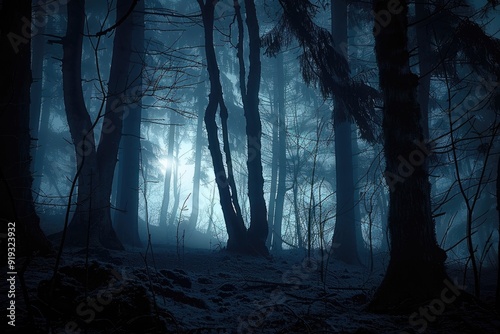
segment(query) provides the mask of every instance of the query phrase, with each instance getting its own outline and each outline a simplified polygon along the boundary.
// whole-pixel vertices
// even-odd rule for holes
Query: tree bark
[[[175,144],[176,123],[176,116],[174,111],[169,111],[171,112],[170,119],[170,124],[168,132],[167,147],[167,165],[165,171],[164,184],[162,206],[161,206],[159,226],[163,227],[167,226],[168,212],[169,205],[170,201],[170,193],[172,174],[174,160],[173,157],[174,148]]]
[[[68,21],[67,32],[63,42],[63,83],[64,97],[68,122],[77,157],[77,165],[81,170],[78,180],[78,187],[77,206],[68,229],[68,239],[72,244],[83,246],[88,243],[93,246],[115,249],[124,248],[116,235],[111,222],[110,201],[114,173],[116,164],[124,117],[128,117],[130,111],[128,107],[128,99],[125,95],[130,83],[128,76],[131,52],[132,28],[132,21],[129,17],[121,22],[132,5],[133,0],[118,0],[117,5],[117,24],[113,46],[113,53],[110,72],[106,105],[99,145],[96,148],[93,126],[84,101],[81,83],[81,68],[83,33],[85,21],[85,0],[68,2]]]
[[[52,247],[39,226],[39,218],[35,211],[31,188],[33,180],[30,169],[31,158],[30,153],[31,146],[30,127],[30,86],[32,81],[31,72],[31,48],[30,37],[23,34],[24,20],[31,17],[31,0],[20,0],[16,1],[5,1],[0,10],[0,29],[2,36],[0,43],[3,56],[3,62],[0,72],[1,83],[0,110],[0,155],[2,159],[0,170],[0,197],[2,201],[0,216],[2,222],[2,233],[14,232],[16,240],[16,256],[24,256],[36,251],[44,253],[51,251]]]
[[[277,69],[278,97],[277,95],[278,129],[278,180],[274,218],[274,231],[275,235],[273,243],[273,250],[279,251],[282,250],[282,226],[284,202],[286,191],[287,164],[286,157],[286,135],[285,112],[285,78],[283,58],[283,54],[279,54],[277,57],[278,62]]]
[[[426,169],[422,160],[417,163],[402,165],[401,157],[409,161],[417,161],[416,154],[425,161],[427,148],[423,142],[423,130],[421,126],[421,111],[416,99],[418,77],[410,71],[407,35],[408,21],[407,17],[408,5],[406,1],[401,1],[400,11],[392,16],[390,23],[375,34],[375,50],[379,71],[379,81],[384,95],[383,122],[384,152],[386,163],[385,177],[390,189],[388,223],[391,247],[389,265],[385,276],[369,306],[370,310],[380,312],[402,312],[413,311],[416,305],[427,302],[435,298],[439,298],[447,277],[444,265],[447,254],[437,246],[434,224],[431,213],[430,186]],[[374,13],[388,8],[390,0],[374,0]]]
[[[129,75],[132,81],[127,95],[131,97],[132,104],[129,115],[123,119],[123,125],[117,183],[117,210],[115,214],[115,224],[117,233],[121,241],[125,244],[138,247],[141,243],[138,231],[139,186],[141,139],[141,124],[143,84],[142,78],[144,63],[144,1],[139,1],[136,6],[132,15],[132,45]]]
[[[209,0],[205,4],[202,0],[198,0],[202,15],[205,39],[205,49],[210,85],[209,101],[205,111],[204,119],[208,138],[209,150],[211,154],[215,177],[216,182],[219,194],[220,202],[228,235],[227,247],[228,251],[245,252],[247,248],[246,239],[246,229],[241,214],[237,213],[234,201],[235,189],[231,185],[225,170],[222,154],[218,137],[218,130],[216,122],[216,115],[219,105],[221,109],[221,120],[224,126],[224,113],[228,114],[223,102],[222,87],[220,81],[220,74],[215,53],[213,33],[214,31],[214,15],[215,3]],[[226,154],[226,159],[230,158]]]
[[[32,150],[31,154],[32,158],[31,165],[31,170],[36,180],[41,178],[41,170],[37,170],[35,167],[41,165],[36,163],[38,149],[40,146],[40,140],[39,127],[42,105],[42,91],[44,75],[43,66],[45,55],[45,46],[46,40],[44,35],[45,31],[45,25],[40,26],[38,29],[38,34],[32,37],[32,43],[33,47],[32,54],[32,65],[33,83],[31,86],[30,122],[31,137],[35,140],[35,145],[32,145]],[[39,190],[35,185],[36,183],[41,184],[34,181],[33,188],[35,197]]]
[[[246,130],[248,155],[247,159],[248,179],[248,193],[250,208],[250,226],[248,230],[248,239],[250,251],[259,254],[268,255],[268,250],[265,244],[268,232],[267,212],[263,188],[264,184],[261,153],[261,141],[262,129],[259,108],[259,96],[261,73],[260,48],[260,41],[259,28],[254,0],[245,0],[246,16],[246,24],[248,28],[249,44],[249,71],[246,92],[242,92],[245,118],[246,118]]]
[[[357,244],[355,219],[354,214],[354,184],[352,148],[352,132],[351,123],[348,118],[348,111],[343,101],[347,99],[340,94],[347,94],[343,92],[336,95],[335,102],[335,106],[333,116],[335,139],[336,185],[336,222],[334,231],[333,242],[336,245],[334,253],[334,257],[346,263],[353,264],[359,264],[359,260]],[[332,2],[331,11],[333,40],[336,45],[347,45],[347,1],[343,0]]]
[[[199,197],[201,177],[201,168],[203,148],[203,115],[204,109],[203,107],[205,100],[206,89],[204,84],[199,84],[196,90],[198,112],[198,116],[196,130],[196,138],[194,150],[195,150],[194,170],[193,179],[192,204],[191,213],[187,229],[191,231],[195,230],[197,225],[199,213]]]

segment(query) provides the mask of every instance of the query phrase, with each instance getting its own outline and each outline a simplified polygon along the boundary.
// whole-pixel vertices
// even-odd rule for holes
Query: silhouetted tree
[[[117,210],[115,213],[115,225],[118,236],[123,243],[138,247],[141,244],[138,231],[139,188],[140,160],[141,142],[140,144],[141,132],[142,98],[143,90],[143,69],[145,65],[144,42],[144,31],[145,27],[144,18],[144,1],[139,1],[131,14],[131,18],[133,26],[132,37],[132,45],[129,74],[130,82],[130,88],[126,95],[130,98],[130,109],[127,116],[123,121],[122,137],[120,143],[121,150],[119,157],[117,181]]]
[[[31,36],[22,33],[30,30],[29,23],[32,14],[31,0],[3,1],[0,11],[1,46],[3,57],[3,62],[0,72],[1,84],[0,105],[0,154],[2,161],[0,172],[0,196],[2,200],[0,215],[2,223],[2,233],[11,237],[7,232],[15,232],[16,256],[21,256],[29,254],[36,250],[45,253],[50,251],[52,246],[45,236],[39,225],[39,218],[35,211],[31,189],[33,179],[31,174],[30,167],[31,158],[30,151],[32,145],[30,134],[30,88],[32,80],[31,73]],[[3,244],[4,239],[2,237],[2,246],[6,250],[8,246]]]
[[[427,172],[423,162],[427,159],[427,155],[421,123],[421,112],[416,97],[418,77],[410,71],[407,34],[408,22],[408,3],[401,0],[401,5],[393,10],[391,20],[386,26],[375,31],[375,49],[379,71],[380,86],[384,94],[383,122],[384,151],[386,163],[386,179],[390,189],[388,224],[390,239],[390,261],[384,278],[369,306],[371,311],[402,311],[414,309],[415,305],[432,299],[439,295],[444,287],[444,282],[447,278],[444,265],[446,254],[436,243],[435,228],[432,216],[430,196],[430,185]],[[373,10],[377,13],[388,8],[390,0],[374,0]],[[401,165],[400,157],[406,157],[410,161],[418,161],[407,174],[407,167]]]
[[[88,242],[92,245],[100,245],[108,248],[119,249],[123,247],[118,239],[112,226],[110,210],[110,199],[113,179],[122,129],[123,119],[126,115],[128,100],[125,95],[130,85],[129,70],[133,25],[129,13],[138,0],[121,0],[117,2],[116,24],[112,27],[115,31],[112,60],[107,90],[106,103],[104,110],[102,127],[99,145],[95,144],[94,129],[95,123],[93,123],[87,111],[83,95],[81,81],[81,67],[82,47],[85,19],[85,0],[76,0],[68,3],[67,7],[68,17],[66,36],[62,39],[63,49],[63,60],[62,65],[64,98],[68,123],[77,158],[78,182],[78,192],[76,209],[67,231],[70,243],[84,245]]]

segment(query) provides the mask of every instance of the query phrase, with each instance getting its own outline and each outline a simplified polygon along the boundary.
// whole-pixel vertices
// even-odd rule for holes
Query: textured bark
[[[132,35],[132,50],[129,73],[130,72],[129,76],[132,80],[128,94],[131,98],[132,105],[128,116],[124,118],[123,123],[122,137],[120,144],[121,148],[117,180],[117,210],[115,214],[115,225],[117,233],[121,241],[125,244],[133,246],[140,246],[141,243],[138,232],[139,185],[141,141],[140,143],[142,104],[141,106],[142,90],[142,80],[144,56],[144,1],[139,1],[132,15],[133,30]]]
[[[341,96],[346,92],[337,93],[333,114],[335,141],[336,183],[336,221],[333,239],[333,243],[336,244],[334,252],[334,257],[344,262],[351,264],[359,264],[354,211],[354,183],[352,149],[352,132],[347,109],[343,102],[346,98]],[[347,1],[341,0],[332,3],[331,11],[332,23],[332,31],[333,39],[336,45],[347,45]]]
[[[7,234],[7,227],[14,227],[6,223],[15,223],[16,251],[16,256],[24,256],[36,251],[46,253],[50,251],[52,247],[39,226],[39,218],[35,212],[31,188],[33,179],[30,170],[30,149],[32,144],[30,134],[30,86],[32,81],[30,65],[31,61],[31,46],[29,36],[23,37],[23,18],[31,18],[31,0],[20,0],[16,1],[4,1],[0,11],[0,29],[2,36],[0,43],[3,57],[3,62],[0,72],[1,87],[0,104],[0,155],[2,159],[0,170],[0,197],[2,201],[0,216],[2,223],[2,233]],[[9,38],[17,38],[16,40],[11,44]]]
[[[425,303],[435,298],[439,298],[447,277],[444,266],[446,255],[444,251],[438,247],[431,212],[430,185],[424,164],[414,164],[412,172],[404,173],[399,157],[403,157],[407,160],[417,152],[422,152],[423,131],[421,125],[421,113],[416,97],[418,77],[410,71],[407,44],[407,19],[408,5],[406,1],[401,1],[401,13],[392,15],[390,23],[375,36],[375,50],[379,71],[379,81],[384,95],[383,120],[384,152],[386,163],[386,179],[390,188],[388,225],[391,245],[390,260],[386,274],[368,308],[373,311],[386,312],[405,312],[415,310],[415,305]],[[374,12],[386,10],[390,1],[386,0],[374,0]],[[394,182],[394,175],[399,175],[398,182]]]

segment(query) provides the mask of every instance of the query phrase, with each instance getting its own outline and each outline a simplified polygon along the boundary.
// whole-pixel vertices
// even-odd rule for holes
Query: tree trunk
[[[429,140],[429,104],[431,72],[431,48],[429,34],[430,33],[427,28],[428,23],[427,19],[430,15],[429,11],[425,2],[416,2],[415,7],[416,21],[420,23],[416,27],[417,42],[418,46],[419,66],[418,100],[422,116],[421,119],[421,124],[423,133],[423,137],[427,140]]]
[[[276,238],[275,231],[274,218],[275,204],[277,183],[278,169],[278,155],[279,151],[278,132],[279,125],[278,124],[278,117],[273,115],[272,122],[272,153],[271,170],[271,174],[269,200],[269,204],[268,219],[269,229],[268,236],[266,241],[266,245],[269,249],[274,241],[272,241]],[[276,78],[275,80],[274,86],[275,94],[273,108],[271,111],[272,115],[276,113],[277,105],[276,92],[276,88],[278,84]]]
[[[204,84],[198,84],[196,91],[196,95],[198,100],[197,104],[198,108],[198,116],[196,130],[195,154],[194,167],[193,184],[191,212],[187,229],[192,231],[196,229],[199,213],[199,198],[200,192],[201,172],[201,168],[203,148],[203,114],[204,110],[203,107],[205,100],[206,89]]]
[[[287,168],[286,153],[286,135],[285,112],[285,79],[283,59],[283,54],[279,54],[277,57],[278,62],[277,67],[277,77],[278,89],[277,106],[276,104],[278,115],[278,137],[279,142],[278,147],[279,154],[278,155],[279,176],[277,188],[275,213],[274,216],[274,232],[275,234],[273,244],[273,250],[279,251],[282,250],[282,225],[284,204],[284,200],[286,192],[286,172]]]
[[[46,253],[53,249],[39,225],[39,218],[35,212],[31,188],[33,179],[30,170],[31,159],[30,154],[31,145],[30,128],[30,87],[32,79],[30,66],[31,58],[31,51],[30,36],[23,36],[24,18],[31,17],[31,0],[5,1],[0,10],[0,28],[3,37],[0,43],[3,56],[3,62],[0,72],[1,83],[0,110],[0,134],[2,138],[0,142],[0,152],[2,159],[0,170],[0,194],[2,201],[0,216],[2,223],[2,233],[14,232],[16,239],[16,256],[24,256],[36,251]],[[5,250],[2,254],[8,255]]]
[[[248,193],[250,208],[250,226],[248,230],[248,239],[250,251],[259,254],[267,255],[268,250],[265,244],[268,232],[267,212],[263,188],[264,184],[261,153],[261,136],[262,132],[260,115],[259,110],[259,94],[261,74],[260,47],[260,34],[255,5],[253,0],[245,0],[246,16],[246,24],[248,28],[249,44],[249,69],[247,87],[246,92],[242,92],[245,118],[246,118],[246,130],[248,155],[247,159],[248,179]]]
[[[33,181],[33,191],[37,194],[41,188],[41,183],[45,173],[45,158],[47,146],[47,139],[49,135],[49,125],[50,113],[53,101],[50,96],[52,92],[52,87],[47,87],[49,97],[44,97],[42,101],[40,122],[38,132],[38,138],[36,148],[36,156],[33,169],[36,174]],[[48,59],[45,66],[47,67],[45,73],[56,73],[55,63],[52,59]],[[45,82],[44,87],[50,85],[49,80],[46,75],[44,79]]]
[[[227,249],[231,251],[240,251],[244,252],[247,248],[246,241],[246,229],[242,217],[236,212],[234,202],[234,189],[231,185],[225,170],[222,154],[218,137],[218,130],[216,122],[216,113],[219,106],[221,107],[221,114],[224,112],[222,96],[222,87],[220,81],[220,74],[215,54],[213,33],[214,31],[214,7],[216,3],[209,0],[205,3],[201,0],[198,1],[202,14],[205,38],[205,48],[207,64],[207,70],[209,74],[210,88],[209,100],[205,111],[205,115],[204,119],[208,136],[209,150],[211,154],[215,177],[216,182],[219,194],[220,202],[228,235]],[[221,115],[222,123],[225,116]],[[228,159],[227,153],[225,158]]]
[[[165,171],[164,185],[163,194],[162,206],[161,206],[159,226],[163,227],[167,225],[169,202],[170,202],[170,188],[172,176],[173,162],[174,162],[173,155],[175,143],[176,121],[176,113],[173,111],[171,111],[170,119],[170,123],[168,132],[167,147],[167,165]]]
[[[171,214],[169,218],[169,225],[172,226],[177,225],[179,217],[179,211],[178,213],[179,208],[180,198],[180,187],[181,185],[179,181],[178,167],[179,147],[180,143],[176,143],[175,152],[176,150],[174,161],[175,161],[173,169],[173,180],[172,178],[173,185],[173,189],[174,201],[172,207]]]
[[[122,249],[123,247],[116,235],[111,222],[110,205],[113,178],[116,164],[123,123],[123,118],[129,115],[128,99],[125,95],[130,84],[128,75],[131,52],[132,28],[132,21],[129,17],[116,27],[108,88],[108,92],[99,145],[96,149],[92,123],[84,102],[81,81],[81,67],[83,32],[85,20],[85,0],[68,2],[68,28],[63,43],[63,79],[64,97],[68,122],[77,157],[77,165],[81,170],[78,181],[78,189],[77,208],[68,229],[68,240],[77,245],[86,245],[88,241],[93,246],[102,246],[113,249]],[[124,17],[132,5],[133,0],[118,0],[116,18],[117,22]]]
[[[425,167],[426,151],[421,124],[421,111],[416,99],[418,77],[409,70],[409,53],[407,49],[408,5],[406,1],[402,1],[396,13],[391,5],[394,14],[385,28],[375,29],[375,50],[379,71],[379,80],[384,96],[383,120],[384,151],[386,162],[385,177],[390,189],[388,225],[391,245],[389,265],[385,276],[369,306],[370,310],[380,312],[412,312],[418,304],[425,303],[435,298],[439,298],[447,278],[444,266],[446,255],[437,245],[433,220],[431,214],[430,185]],[[378,13],[388,8],[390,0],[374,0],[374,12]],[[403,165],[401,158],[413,162]]]
[[[500,310],[500,159],[499,157],[497,164],[497,169],[496,192],[496,196],[497,206],[496,206],[499,216],[498,231],[499,235],[497,249],[497,278],[496,295],[496,299],[495,306],[497,310]]]
[[[297,161],[295,166],[294,169],[293,192],[293,201],[294,211],[296,230],[296,234],[298,242],[297,243],[299,249],[300,249],[304,248],[302,235],[301,224],[300,214],[298,206],[298,168],[299,161]],[[298,153],[296,156],[298,157]]]
[[[127,95],[131,97],[132,104],[129,115],[123,119],[123,125],[117,183],[117,210],[115,213],[115,225],[117,233],[121,241],[125,244],[138,247],[141,243],[138,232],[139,187],[140,159],[141,144],[140,139],[141,132],[142,96],[142,79],[144,63],[144,1],[139,1],[136,6],[132,15],[133,30],[132,35],[132,50],[129,73],[129,77],[133,80]]]
[[[41,178],[41,171],[34,168],[40,165],[36,163],[37,155],[37,151],[40,146],[40,141],[39,126],[41,114],[43,77],[44,71],[43,72],[45,55],[45,45],[46,41],[44,36],[45,30],[45,25],[40,26],[38,29],[38,34],[32,37],[32,43],[33,47],[32,54],[32,67],[33,83],[31,86],[30,122],[31,137],[35,140],[35,145],[32,145],[32,150],[31,154],[32,158],[31,165],[31,170],[36,180]],[[35,198],[40,188],[33,187]]]
[[[335,246],[334,257],[346,263],[353,264],[359,264],[359,261],[356,236],[356,228],[354,216],[354,181],[352,155],[352,138],[351,124],[347,116],[347,109],[343,102],[344,98],[338,93],[335,99],[335,108],[333,114],[334,123],[335,143],[336,181],[336,221],[333,239]],[[343,0],[333,2],[331,7],[332,29],[333,40],[336,45],[346,45],[347,41],[347,2]]]

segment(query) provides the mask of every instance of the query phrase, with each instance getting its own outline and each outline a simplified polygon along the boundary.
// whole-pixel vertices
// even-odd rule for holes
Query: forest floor
[[[346,265],[330,259],[327,266],[315,252],[308,261],[304,251],[290,250],[268,259],[242,256],[225,252],[196,249],[181,249],[165,246],[154,246],[145,258],[145,248],[122,251],[97,250],[88,254],[83,249],[69,248],[64,251],[58,277],[54,284],[50,283],[56,261],[54,257],[36,257],[29,263],[23,276],[26,286],[26,294],[22,293],[21,277],[16,278],[16,327],[7,326],[8,318],[3,320],[8,333],[236,333],[486,333],[500,333],[500,317],[488,307],[494,295],[495,271],[483,272],[486,283],[482,291],[487,303],[432,301],[427,309],[416,308],[414,314],[401,316],[368,313],[365,308],[384,274],[383,256],[377,257],[380,261],[371,272],[367,267]],[[4,278],[0,285],[0,297],[3,310],[8,304],[8,283]],[[450,277],[459,270],[449,269]],[[453,299],[451,288],[446,298]]]

